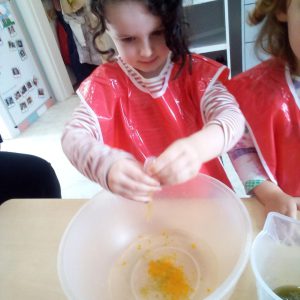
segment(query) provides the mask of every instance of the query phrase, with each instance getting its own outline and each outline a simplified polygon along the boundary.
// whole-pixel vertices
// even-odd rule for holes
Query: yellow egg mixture
[[[163,257],[156,260],[150,260],[148,264],[148,273],[150,280],[150,284],[142,288],[141,293],[143,296],[147,297],[150,291],[152,292],[154,291],[160,295],[162,299],[169,300],[188,300],[191,295],[193,291],[185,275],[182,267],[176,265],[174,261],[174,257]]]

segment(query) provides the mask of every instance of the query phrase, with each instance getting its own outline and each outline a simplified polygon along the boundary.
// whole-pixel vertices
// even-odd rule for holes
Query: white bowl
[[[188,300],[197,299],[216,300],[228,299],[248,260],[252,238],[252,233],[249,215],[242,202],[233,192],[220,182],[205,175],[199,175],[194,179],[180,185],[166,187],[160,192],[154,195],[154,200],[149,204],[127,200],[104,191],[95,196],[73,218],[66,230],[61,241],[58,256],[58,273],[64,291],[68,298],[74,300],[139,300],[164,299],[166,292],[156,282],[163,279],[150,276],[150,263],[162,263],[173,267],[177,274],[183,275],[181,283],[174,285],[170,282],[172,286],[188,286]],[[167,293],[184,292],[182,288]],[[162,271],[154,276],[161,276]]]

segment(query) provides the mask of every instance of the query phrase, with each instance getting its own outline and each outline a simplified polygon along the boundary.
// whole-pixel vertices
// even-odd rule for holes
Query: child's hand
[[[184,138],[176,141],[172,144],[158,157],[151,162],[147,168],[147,173],[154,177],[158,179],[161,184],[172,184],[181,183],[192,178],[197,175],[201,165],[200,157],[196,147],[193,144],[190,138]]]
[[[275,184],[269,181],[265,181],[253,189],[254,194],[255,194],[260,202],[264,205],[266,214],[270,212],[277,212],[285,215],[290,217],[297,218],[297,210],[300,210],[300,197],[293,197],[287,194],[283,191]]]
[[[265,204],[265,210],[266,214],[273,211],[278,212],[282,214],[296,219],[297,217],[297,210],[300,210],[300,197],[293,197],[287,194],[282,193],[284,194],[280,195],[279,194],[277,198],[276,196]]]
[[[124,197],[133,200],[146,202],[150,201],[152,196],[153,192],[161,190],[160,183],[156,180],[145,173],[142,165],[136,161],[131,160],[127,159],[120,159],[113,164],[110,169],[108,173],[108,186],[111,191]]]
[[[199,131],[185,138],[179,139],[169,146],[157,159],[153,161],[151,166],[149,166],[147,173],[156,178],[163,184],[172,184],[181,183],[190,179],[197,175],[203,163],[204,163],[218,156],[222,153],[224,144],[224,133],[222,127],[216,124],[212,124],[205,127]]]

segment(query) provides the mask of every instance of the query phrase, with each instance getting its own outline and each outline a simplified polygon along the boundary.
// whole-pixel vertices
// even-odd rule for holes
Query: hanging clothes
[[[86,63],[90,64],[99,65],[104,62],[106,62],[106,57],[101,54],[95,46],[94,41],[94,29],[98,24],[98,20],[96,16],[91,12],[91,0],[74,0],[71,5],[68,0],[60,0],[63,16],[66,23],[68,23],[73,33],[74,39],[79,57],[80,63]],[[101,49],[106,50],[112,48],[116,50],[114,44],[112,40],[107,33],[103,33],[97,40],[97,46]]]
[[[80,15],[74,14],[69,15],[63,14],[63,17],[66,23],[68,23],[72,31],[77,50],[79,57],[80,63],[84,63],[93,64],[98,66],[102,63],[102,59],[101,55],[95,47],[93,41],[94,34],[88,24],[88,23],[84,17]]]
[[[56,24],[56,31],[59,43],[59,46],[62,57],[65,64],[70,66],[71,64],[70,51],[68,43],[68,35],[62,23],[63,22],[57,21]]]
[[[73,33],[69,25],[65,22],[61,11],[57,11],[57,22],[61,22],[60,23],[63,27],[66,33],[67,37],[67,42],[70,61],[69,67],[70,66],[75,76],[78,85],[79,84],[84,80],[84,79],[88,77],[97,66],[92,64],[84,63],[80,62],[76,44],[73,35]],[[64,39],[60,40],[60,44],[65,43]]]
[[[86,0],[71,0],[73,1],[67,0],[60,0],[60,5],[62,9],[65,14],[71,14],[75,13],[86,5]]]

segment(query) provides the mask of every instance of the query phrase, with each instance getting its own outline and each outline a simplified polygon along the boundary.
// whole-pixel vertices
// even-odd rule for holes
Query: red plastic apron
[[[222,66],[218,63],[197,55],[192,55],[192,71],[190,75],[188,62],[177,79],[173,79],[180,65],[174,65],[166,90],[161,97],[155,98],[139,89],[124,72],[116,62],[104,64],[96,69],[91,76],[82,83],[78,92],[96,114],[98,118],[103,138],[105,144],[128,152],[134,155],[139,161],[144,162],[147,157],[158,156],[172,143],[176,140],[190,135],[203,127],[203,122],[200,110],[200,101],[208,85]],[[218,158],[204,164],[200,171],[216,178],[230,186],[229,182],[223,168]],[[221,73],[218,80],[227,80],[228,71],[226,67]]]

